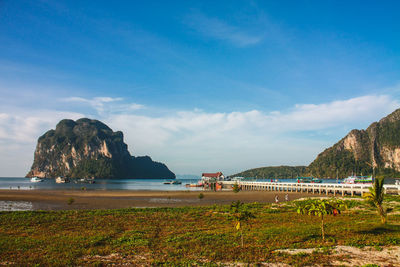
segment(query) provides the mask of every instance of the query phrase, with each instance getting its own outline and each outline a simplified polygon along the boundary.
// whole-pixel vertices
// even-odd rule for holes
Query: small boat
[[[38,177],[32,177],[30,180],[30,182],[41,182],[44,180]]]
[[[322,179],[321,179],[314,177],[298,177],[297,180],[298,183],[322,183]]]
[[[78,180],[80,183],[85,183],[94,184],[95,182],[96,181],[92,178],[82,178]]]
[[[57,177],[55,181],[57,182],[55,183],[69,183],[70,182],[69,179],[61,176],[60,176],[58,177]]]
[[[231,178],[231,181],[235,181],[236,182],[245,180],[245,178],[243,177],[235,177]]]
[[[356,176],[352,175],[354,176],[350,176],[344,179],[343,182],[345,184],[372,184],[373,180],[373,177],[371,176]]]
[[[168,180],[163,183],[164,184],[182,184],[182,182],[178,180]]]
[[[203,184],[188,184],[184,185],[187,187],[203,187]]]

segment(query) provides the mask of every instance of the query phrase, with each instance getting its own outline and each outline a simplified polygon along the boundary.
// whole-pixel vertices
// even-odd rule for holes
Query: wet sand
[[[263,203],[273,203],[276,195],[278,195],[280,202],[284,201],[285,192],[253,191],[244,191],[237,193],[230,191],[213,192],[209,191],[144,191],[122,190],[109,190],[105,191],[99,190],[89,190],[85,191],[77,190],[0,190],[0,201],[22,201],[31,202],[33,210],[59,210],[82,209],[113,209],[139,207],[170,207],[197,206],[219,204],[224,205],[239,200],[246,203],[256,202]],[[303,197],[313,195],[302,193],[289,193],[289,201]],[[204,195],[204,199],[199,199],[200,192]],[[71,198],[75,201],[69,205],[68,202]]]

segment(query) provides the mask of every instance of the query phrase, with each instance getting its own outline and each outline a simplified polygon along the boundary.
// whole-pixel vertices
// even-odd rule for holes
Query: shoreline
[[[258,202],[261,203],[274,203],[275,196],[278,196],[280,202],[284,202],[284,197],[287,193],[290,201],[311,195],[306,193],[292,192],[248,191],[242,191],[238,193],[231,191],[221,191],[217,192],[211,191],[162,191],[140,190],[57,190],[50,189],[17,190],[0,189],[0,201],[23,201],[32,203],[32,210],[65,210],[88,209],[107,209],[138,208],[173,207],[219,205],[228,205],[237,200],[246,203]],[[200,192],[204,195],[204,199],[199,199]],[[69,200],[73,198],[73,204],[68,204]]]

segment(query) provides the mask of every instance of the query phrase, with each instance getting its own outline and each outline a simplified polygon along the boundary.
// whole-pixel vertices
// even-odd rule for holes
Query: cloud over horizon
[[[143,105],[126,103],[123,98],[100,97],[89,98],[73,97],[60,100],[69,102],[72,110],[83,103],[88,105],[98,113],[94,118],[102,121],[110,126],[114,131],[123,130],[130,152],[134,155],[150,155],[155,160],[165,162],[175,173],[198,173],[204,170],[212,171],[218,169],[231,173],[251,167],[286,164],[308,164],[323,148],[334,144],[325,138],[315,138],[315,132],[330,132],[334,129],[333,139],[339,134],[346,134],[349,128],[364,127],[397,109],[400,105],[398,101],[387,95],[368,95],[320,104],[298,104],[287,110],[271,112],[263,112],[258,110],[226,112],[208,112],[197,109],[190,111],[170,111],[163,115],[153,115],[136,113]],[[17,170],[3,167],[7,175],[23,175],[31,163],[36,140],[41,134],[54,127],[59,120],[66,118],[76,119],[89,115],[84,112],[77,112],[50,110],[43,110],[32,113],[19,110],[0,112],[0,143],[2,147],[0,158],[3,164],[7,163],[10,154],[22,159]],[[125,107],[130,105],[139,105],[131,109]]]
[[[133,103],[121,103],[124,99],[120,97],[115,98],[109,97],[94,97],[90,99],[81,97],[67,97],[60,100],[64,102],[80,103],[85,104],[90,106],[97,111],[98,114],[102,114],[107,112],[111,113],[120,112],[131,112],[140,109],[144,108],[144,106],[139,104]]]

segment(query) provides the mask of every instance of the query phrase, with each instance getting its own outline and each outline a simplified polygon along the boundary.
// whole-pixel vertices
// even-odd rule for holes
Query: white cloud
[[[0,112],[0,162],[1,176],[24,176],[28,171],[33,161],[33,157],[37,139],[40,136],[48,130],[54,129],[56,124],[61,120],[67,118],[75,120],[84,116],[82,114],[71,112],[63,112],[51,110],[32,111],[22,110],[12,110],[8,113]]]
[[[340,126],[347,124],[356,124],[356,126],[367,123],[369,125],[372,121],[380,118],[400,107],[399,102],[386,95],[367,95],[346,100],[334,101],[329,103],[317,104],[297,104],[290,112],[284,113],[271,113],[268,117],[269,124],[280,131],[285,130],[289,131],[304,130],[308,131],[324,129],[331,127]]]
[[[297,105],[287,112],[273,112],[266,114],[256,110],[245,112],[217,113],[209,113],[199,110],[174,113],[163,117],[153,117],[130,114],[119,115],[115,114],[104,119],[114,128],[123,130],[128,144],[133,148],[135,154],[149,154],[165,161],[172,167],[178,169],[184,166],[191,166],[179,172],[198,172],[208,166],[224,169],[255,167],[263,165],[280,164],[307,164],[324,148],[339,140],[333,140],[328,145],[325,140],[320,140],[308,136],[301,132],[328,131],[343,135],[347,133],[348,128],[364,127],[388,114],[400,106],[399,102],[385,95],[379,96],[371,95],[316,105],[312,104]]]
[[[115,101],[122,105],[122,99],[105,97],[92,99],[76,98],[69,99],[69,101],[85,103],[96,106],[98,102],[103,106],[96,118],[108,124],[114,131],[122,130],[132,155],[149,155],[155,160],[165,162],[175,173],[196,173],[219,170],[229,173],[252,167],[283,164],[308,164],[322,149],[335,143],[337,136],[345,135],[350,128],[363,128],[393,111],[400,106],[399,102],[386,95],[369,95],[349,99],[319,104],[299,104],[288,110],[276,111],[267,113],[255,110],[245,112],[213,113],[200,110],[173,112],[159,116],[142,115],[136,114],[135,107],[128,113],[126,108],[119,112],[115,112]],[[26,159],[27,147],[29,147],[29,160],[20,163],[21,168],[13,171],[23,176],[31,164],[36,139],[47,130],[55,127],[56,123],[63,118],[77,119],[88,114],[71,113],[46,110],[38,111],[33,114],[26,111],[14,110],[0,113],[0,161],[4,170],[9,154],[20,155],[20,159]],[[331,134],[320,139],[309,134],[322,131]]]
[[[139,104],[133,103],[127,103],[121,102],[125,99],[118,97],[119,98],[105,97],[95,97],[90,99],[79,97],[69,97],[60,100],[68,103],[69,102],[81,103],[89,105],[94,109],[100,114],[107,113],[112,113],[131,112],[140,109],[144,108],[144,106]]]
[[[226,23],[221,20],[215,18],[211,18],[199,13],[195,13],[190,16],[187,20],[190,27],[191,27],[203,35],[212,38],[219,40],[227,41],[241,47],[245,46],[254,45],[261,42],[263,40],[263,36],[260,34],[254,34],[250,33],[245,30],[238,27],[233,26]]]
[[[49,110],[42,110],[40,111],[33,111],[29,112],[25,111],[15,111],[13,113],[0,113],[0,142],[13,142],[22,144],[26,143],[29,144],[36,141],[39,136],[49,129],[54,128],[58,121],[66,118],[73,119],[77,119],[83,117],[82,114],[71,112],[64,112]]]

